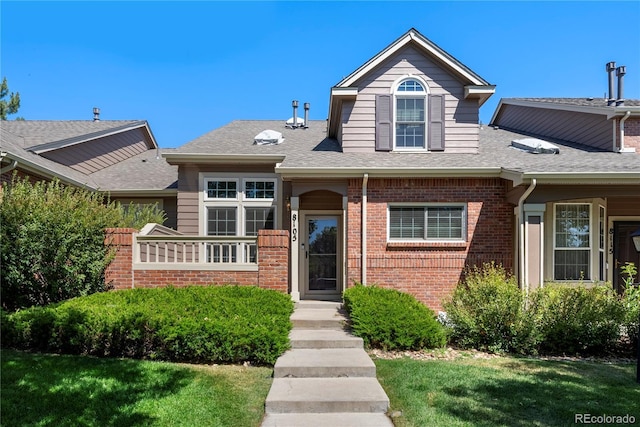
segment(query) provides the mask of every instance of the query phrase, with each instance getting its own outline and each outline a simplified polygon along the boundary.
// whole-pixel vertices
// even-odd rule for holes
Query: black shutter
[[[429,112],[428,149],[432,151],[445,151],[445,97],[442,95],[429,95]]]
[[[376,136],[375,147],[376,151],[391,151],[393,147],[392,140],[392,95],[376,95],[376,101],[375,105],[376,111]]]

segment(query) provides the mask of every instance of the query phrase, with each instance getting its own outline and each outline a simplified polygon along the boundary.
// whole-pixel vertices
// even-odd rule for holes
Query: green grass
[[[11,350],[2,350],[0,354],[2,366],[0,396],[1,425],[5,427],[18,426],[213,426],[259,426],[264,410],[264,402],[270,386],[272,369],[264,367],[245,367],[237,365],[191,365],[133,360],[25,353]]]
[[[620,415],[631,414],[640,422],[640,385],[635,382],[635,364],[612,364],[577,361],[548,361],[503,357],[505,358],[419,361],[409,359],[375,360],[379,381],[390,397],[392,411],[402,411],[402,416],[393,419],[396,427],[461,426],[503,426],[516,427],[573,425],[575,413],[586,413],[594,415]]]

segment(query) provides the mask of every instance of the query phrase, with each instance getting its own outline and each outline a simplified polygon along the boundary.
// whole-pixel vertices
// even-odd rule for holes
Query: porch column
[[[290,201],[291,207],[291,234],[290,238],[291,258],[290,262],[291,268],[291,299],[296,302],[300,301],[299,278],[299,233],[299,197],[291,197]]]
[[[527,290],[532,290],[543,286],[544,280],[544,215],[546,208],[546,204],[524,204],[525,230],[524,243],[525,253],[520,255],[524,257],[524,273],[525,283]]]

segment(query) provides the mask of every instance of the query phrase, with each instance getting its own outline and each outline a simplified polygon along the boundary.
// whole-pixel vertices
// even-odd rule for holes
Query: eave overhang
[[[501,168],[378,168],[356,167],[342,167],[340,168],[330,167],[300,168],[281,166],[276,167],[275,172],[281,175],[283,179],[306,178],[318,178],[327,179],[327,177],[336,178],[353,178],[362,177],[365,173],[371,178],[413,178],[420,177],[427,178],[431,177],[436,178],[449,177],[453,178],[468,177],[499,177],[501,172]]]
[[[15,168],[26,172],[35,174],[42,177],[52,179],[57,179],[61,182],[67,184],[77,187],[90,190],[96,190],[96,187],[86,182],[82,182],[51,170],[30,161],[22,157],[9,152],[3,152],[3,159],[14,160],[18,162]]]
[[[110,196],[123,197],[155,197],[176,196],[178,192],[177,188],[169,188],[165,189],[139,189],[117,190],[100,189],[99,191],[110,194]]]
[[[464,94],[465,99],[478,99],[479,105],[480,107],[495,93],[496,85],[479,86],[473,85],[468,85],[464,87]]]
[[[551,184],[564,185],[568,184],[573,185],[640,185],[640,170],[637,172],[546,172],[526,172],[521,175],[523,183],[528,183],[535,178],[538,185],[547,184]]]
[[[219,154],[197,153],[163,153],[162,156],[170,165],[191,164],[274,164],[282,162],[285,158],[285,155],[254,154]]]

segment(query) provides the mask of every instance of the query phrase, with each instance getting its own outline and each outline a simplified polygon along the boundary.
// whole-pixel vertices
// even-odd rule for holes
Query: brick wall
[[[513,206],[505,201],[506,185],[501,179],[370,179],[368,185],[367,222],[367,283],[393,288],[410,293],[434,310],[441,310],[442,300],[450,294],[461,278],[466,267],[496,260],[511,270],[513,262]],[[408,244],[387,242],[387,203],[401,203],[405,202],[426,203],[467,203],[467,243],[428,243]],[[361,261],[361,227],[362,185],[361,180],[349,180],[347,286],[362,280]]]
[[[625,147],[632,147],[636,149],[636,153],[640,153],[640,119],[634,118],[629,118],[624,122],[625,132]]]
[[[110,284],[116,289],[145,288],[163,287],[170,284],[177,287],[192,285],[220,285],[225,284],[248,285],[254,285],[287,293],[289,289],[288,270],[289,232],[284,230],[261,230],[258,237],[258,271],[180,270],[162,270],[158,269],[138,270],[133,270],[133,234],[137,229],[117,229],[107,229],[105,243],[113,246],[117,249],[115,257],[105,272],[105,282]]]

